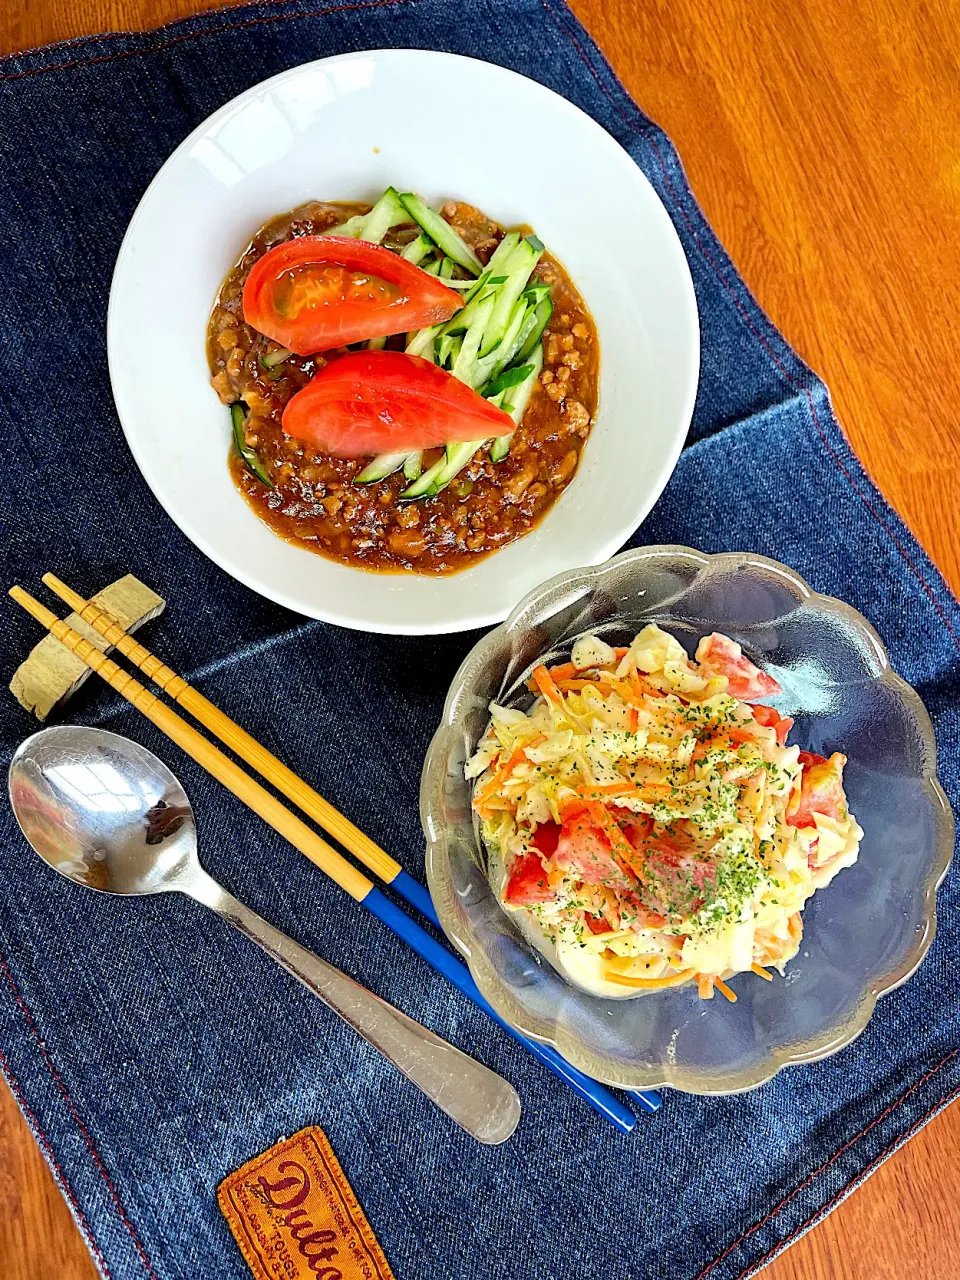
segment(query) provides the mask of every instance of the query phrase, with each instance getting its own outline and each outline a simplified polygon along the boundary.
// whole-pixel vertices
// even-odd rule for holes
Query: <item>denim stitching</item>
[[[960,1050],[956,1049],[946,1055],[860,1130],[852,1136],[830,1157],[788,1193],[766,1214],[730,1244],[698,1273],[694,1280],[703,1280],[740,1245],[774,1218],[791,1200],[825,1172],[857,1142],[901,1106],[909,1097],[960,1055]],[[835,1201],[830,1201],[815,1212],[806,1222],[809,1222]],[[945,1095],[933,1108],[940,1106],[949,1095]],[[787,1240],[793,1239],[798,1232],[794,1232]],[[891,1148],[886,1147],[883,1154]],[[891,1145],[896,1145],[898,1138]]]
[[[94,1238],[89,1224],[80,1206],[74,1191],[62,1169],[35,1115],[28,1105],[14,1078],[7,1059],[0,1050],[0,1069],[11,1091],[27,1121],[37,1142],[55,1173],[58,1183],[70,1205],[85,1241],[106,1280],[112,1280],[108,1266]]]
[[[650,139],[671,199],[703,257],[733,301],[744,322],[787,382],[807,398],[813,424],[826,450],[877,523],[884,529],[941,617],[956,647],[960,650],[960,639],[933,591],[897,537],[871,503],[831,445],[821,425],[811,391],[794,377],[759,329],[707,249],[676,192],[656,138],[648,126],[629,117],[596,72],[576,37],[562,24],[547,0],[540,3],[575,49],[602,92],[629,128]],[[75,59],[68,62],[0,76],[0,82],[12,81],[51,71],[160,52],[185,41],[291,18],[323,17],[333,13],[386,7],[411,0],[369,0],[308,11],[265,16],[186,33],[145,50],[127,50],[90,59]],[[955,1049],[926,1073],[779,1202],[771,1211],[733,1242],[694,1278],[702,1280],[744,1241],[770,1221],[792,1199],[843,1156],[848,1149],[902,1105],[918,1089],[960,1053]],[[31,1014],[17,988],[7,964],[0,955],[0,966],[39,1046],[45,1063],[64,1097],[119,1210],[150,1276],[157,1280],[89,1134],[51,1060]],[[857,1182],[869,1175],[898,1144],[912,1136],[941,1106],[960,1095],[960,1087],[940,1099],[918,1121],[884,1148],[858,1175],[757,1262],[750,1264],[735,1280],[741,1280],[801,1234],[814,1219],[829,1212]],[[88,1243],[109,1280],[109,1272],[68,1183],[34,1117],[13,1082],[1,1051],[0,1066],[21,1108],[30,1119],[44,1152],[58,1173],[68,1197],[88,1235]],[[106,38],[93,36],[61,43],[67,45]],[[111,38],[132,33],[105,33]],[[843,435],[832,411],[831,419]]]
[[[90,1134],[69,1092],[52,1059],[34,1018],[19,989],[4,956],[0,955],[0,969],[37,1043],[42,1059],[64,1100],[110,1193],[120,1217],[134,1244],[148,1276],[153,1280],[157,1279],[145,1250],[120,1199],[115,1186],[98,1152]]]
[[[930,586],[895,533],[887,524],[829,442],[820,422],[811,390],[792,374],[757,326],[733,287],[726,279],[708,250],[677,194],[655,135],[646,123],[636,121],[627,114],[595,70],[578,40],[562,23],[547,0],[541,0],[541,4],[574,47],[601,91],[627,125],[651,142],[672,201],[704,259],[729,295],[746,325],[786,381],[796,390],[802,392],[807,400],[812,420],[818,435],[827,452],[872,516],[887,534],[940,616],[956,648],[960,651],[960,637]],[[831,412],[834,423],[842,436],[842,430]],[[943,583],[944,589],[953,598],[952,591]]]
[[[139,38],[148,39],[160,31],[179,27],[195,21],[204,21],[220,16],[228,16],[242,9],[272,7],[282,4],[295,2],[295,0],[255,0],[251,3],[244,0],[223,6],[218,9],[207,9],[172,20],[152,29],[142,30],[124,29],[93,33],[57,41],[16,51],[0,56],[0,65],[19,60],[46,54],[56,49],[71,49],[108,40]]]
[[[920,1116],[916,1122],[892,1141],[836,1194],[789,1235],[772,1247],[763,1257],[747,1266],[734,1280],[743,1280],[764,1266],[776,1254],[782,1251],[818,1220],[825,1216],[872,1173],[894,1150],[914,1136],[924,1124],[946,1105],[960,1098],[960,1086],[946,1095]]]
[[[52,71],[64,70],[134,56],[143,56],[164,51],[183,42],[255,26],[283,21],[292,18],[324,17],[335,13],[361,11],[381,8],[403,3],[411,3],[411,0],[357,0],[353,3],[338,4],[296,13],[283,13],[252,18],[240,22],[188,32],[146,49],[131,49],[87,59],[79,58],[55,65],[34,68],[15,73],[0,75],[0,83],[14,81]]]

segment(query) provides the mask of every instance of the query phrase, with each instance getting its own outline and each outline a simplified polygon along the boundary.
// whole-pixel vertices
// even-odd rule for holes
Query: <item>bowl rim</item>
[[[399,621],[361,617],[338,603],[350,593],[338,585],[308,602],[299,594],[274,586],[234,561],[228,551],[201,532],[184,510],[172,515],[158,483],[159,474],[135,428],[127,426],[137,417],[117,374],[120,282],[131,265],[138,230],[148,204],[169,170],[210,128],[262,94],[265,89],[323,68],[365,59],[417,61],[423,63],[465,63],[483,67],[488,75],[509,83],[522,82],[533,93],[602,134],[625,157],[656,200],[667,236],[672,238],[681,267],[678,286],[689,327],[690,372],[673,439],[651,481],[647,499],[636,507],[633,518],[603,539],[589,557],[597,565],[609,558],[636,530],[659,499],[677,464],[691,421],[699,386],[702,348],[699,310],[687,253],[663,201],[645,173],[619,141],[590,114],[537,79],[484,59],[432,49],[404,48],[377,48],[355,50],[301,63],[255,83],[216,108],[197,125],[166,158],[144,190],[126,228],[112,272],[106,322],[106,344],[111,389],[124,438],[141,475],[162,508],[194,546],[233,579],[271,601],[298,614],[352,629],[377,634],[416,635],[450,634],[498,624],[507,610],[503,600],[495,607],[468,614],[466,608],[437,622]],[[386,598],[393,581],[403,581],[405,574],[380,572]],[[372,572],[321,556],[337,568],[368,575]],[[455,574],[437,576],[438,583],[471,570],[469,565]],[[563,492],[545,515],[558,508],[564,496]],[[484,560],[493,558],[507,547],[494,549]],[[303,548],[303,554],[317,555]]]
[[[631,1089],[667,1087],[692,1094],[720,1096],[746,1092],[766,1083],[786,1067],[822,1060],[850,1044],[868,1025],[878,999],[899,987],[915,973],[935,940],[937,925],[936,894],[948,871],[954,852],[955,823],[952,809],[936,775],[936,740],[929,713],[916,691],[893,670],[885,646],[873,626],[850,604],[814,590],[796,571],[766,556],[749,552],[706,553],[678,544],[657,544],[629,550],[598,566],[587,566],[554,576],[527,594],[500,625],[479,640],[458,668],[444,704],[442,720],[430,743],[421,776],[420,813],[425,840],[428,884],[445,934],[467,962],[476,983],[497,1014],[525,1036],[551,1045],[575,1066],[609,1085]],[[875,653],[879,669],[873,678],[895,690],[914,718],[929,766],[923,778],[923,789],[932,802],[936,822],[934,862],[922,886],[924,928],[898,964],[868,982],[855,1006],[842,1022],[802,1049],[785,1047],[771,1051],[760,1065],[743,1070],[734,1086],[710,1087],[695,1073],[662,1065],[597,1074],[597,1060],[582,1049],[580,1042],[549,1017],[531,1015],[519,1023],[501,996],[501,980],[482,954],[473,954],[467,941],[458,935],[454,896],[442,881],[440,867],[448,855],[449,842],[444,825],[433,820],[432,794],[435,775],[444,768],[450,735],[456,732],[456,716],[465,670],[494,651],[506,633],[517,628],[527,611],[557,586],[586,591],[613,567],[661,556],[688,558],[702,569],[718,563],[754,564],[784,577],[809,606],[822,603],[830,614],[844,618]]]

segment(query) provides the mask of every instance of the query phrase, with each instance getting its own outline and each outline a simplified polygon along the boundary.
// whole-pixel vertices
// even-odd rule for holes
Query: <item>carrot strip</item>
[[[735,1003],[738,997],[734,991],[724,982],[718,976],[714,980],[714,985],[731,1003]]]
[[[564,700],[547,668],[541,664],[536,667],[532,673],[532,677],[540,692],[548,700],[564,710]]]
[[[752,971],[752,972],[768,981],[773,981],[773,975],[766,969],[755,963],[750,966]]]
[[[645,989],[661,989],[681,985],[690,980],[693,975],[692,970],[687,969],[680,972],[656,979],[640,978],[608,971],[605,975],[608,981],[621,985]]]
[[[629,731],[632,733],[636,733],[639,725],[639,709],[636,707],[631,707],[629,714]]]
[[[517,766],[526,760],[526,749],[534,747],[545,741],[545,735],[540,734],[525,745],[514,750],[505,763],[501,764],[493,776],[474,798],[474,807],[487,805]]]
[[[575,667],[572,661],[564,664],[560,664],[556,666],[544,669],[548,670],[551,677],[556,683],[576,675],[579,669]]]
[[[713,998],[714,992],[714,979],[706,975],[698,974],[696,978],[698,987],[698,993],[700,998],[704,1000]]]
[[[795,912],[790,917],[788,921],[788,934],[792,941],[797,942],[802,938],[802,918],[800,912]]]
[[[634,876],[641,878],[644,864],[643,860],[624,835],[619,826],[602,802],[591,800],[581,792],[591,816],[609,840],[614,853]]]

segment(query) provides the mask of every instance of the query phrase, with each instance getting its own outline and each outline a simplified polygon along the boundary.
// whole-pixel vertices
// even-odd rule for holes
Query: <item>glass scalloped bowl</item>
[[[936,931],[936,890],[947,869],[953,848],[953,817],[935,776],[935,742],[929,717],[918,695],[892,671],[882,643],[864,618],[844,603],[815,593],[791,569],[763,557],[740,553],[707,555],[683,547],[661,546],[627,552],[599,567],[564,573],[531,592],[501,625],[475,645],[454,680],[422,773],[421,802],[430,889],[445,932],[466,959],[483,994],[503,1018],[525,1034],[553,1045],[578,1068],[607,1083],[630,1088],[668,1086],[698,1094],[735,1092],[759,1086],[786,1065],[823,1059],[849,1043],[867,1024],[878,998],[909,978],[925,956]],[[626,1000],[605,1000],[569,984],[521,934],[491,890],[463,766],[486,728],[489,702],[529,705],[525,682],[537,661],[565,661],[577,636],[595,632],[613,645],[626,644],[650,621],[670,630],[692,654],[700,638],[715,630],[730,636],[783,686],[773,704],[796,719],[790,742],[823,755],[839,749],[849,758],[844,779],[850,805],[865,833],[858,862],[808,900],[800,953],[772,983],[748,972],[731,979],[739,1000],[701,1002],[693,985]]]

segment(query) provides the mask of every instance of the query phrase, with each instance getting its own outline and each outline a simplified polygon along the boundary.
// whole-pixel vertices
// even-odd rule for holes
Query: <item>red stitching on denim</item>
[[[240,0],[234,4],[224,5],[217,9],[208,9],[172,20],[155,28],[144,30],[121,29],[82,35],[20,50],[0,56],[0,65],[44,54],[54,49],[77,48],[86,44],[94,44],[107,40],[149,37],[157,32],[181,26],[194,21],[215,18],[245,8],[275,6],[292,2],[290,0],[246,0]]]
[[[104,1258],[94,1238],[89,1224],[80,1206],[75,1194],[33,1112],[28,1105],[14,1078],[7,1059],[0,1050],[0,1069],[21,1110],[31,1126],[32,1131],[49,1163],[55,1171],[60,1185],[72,1208],[86,1242],[107,1280],[111,1280],[111,1274]]]
[[[0,75],[0,83],[14,81],[48,72],[95,64],[133,56],[144,56],[163,51],[184,42],[204,37],[294,18],[324,17],[335,13],[372,10],[409,2],[409,0],[359,0],[353,3],[339,4],[311,10],[262,16],[215,27],[209,27],[185,33],[145,49],[126,50],[87,59],[79,58],[54,65],[34,68],[15,73]]]
[[[762,1267],[776,1254],[782,1251],[819,1219],[826,1216],[844,1197],[866,1179],[887,1157],[897,1147],[908,1141],[930,1119],[940,1110],[960,1097],[960,1087],[943,1097],[929,1109],[911,1126],[890,1143],[834,1196],[789,1235],[775,1245],[759,1260],[749,1264],[734,1280],[742,1280]]]
[[[87,1128],[74,1103],[72,1098],[51,1057],[31,1012],[19,990],[13,975],[4,957],[0,954],[0,968],[38,1046],[41,1056],[86,1144],[93,1160],[109,1191],[119,1215],[133,1242],[148,1275],[153,1280],[157,1279],[145,1250],[128,1216],[108,1171],[103,1162]]]
[[[541,0],[541,4],[574,47],[600,89],[628,127],[648,138],[651,142],[673,203],[705,260],[731,298],[748,328],[792,387],[804,394],[808,402],[814,426],[827,452],[872,516],[887,534],[925,592],[947,629],[956,648],[960,651],[960,638],[932,589],[897,536],[874,507],[842,460],[832,447],[822,427],[810,389],[794,377],[753,321],[749,313],[704,244],[678,196],[656,138],[645,124],[639,123],[626,113],[590,62],[576,36],[565,27],[547,0]]]
[[[702,1280],[748,1238],[759,1230],[776,1216],[781,1209],[842,1157],[851,1147],[903,1104],[907,1099],[960,1054],[960,1050],[952,1050],[893,1101],[882,1111],[838,1149],[833,1155],[811,1173],[791,1191],[784,1196],[766,1215],[755,1223],[729,1245],[699,1272],[693,1280]]]

